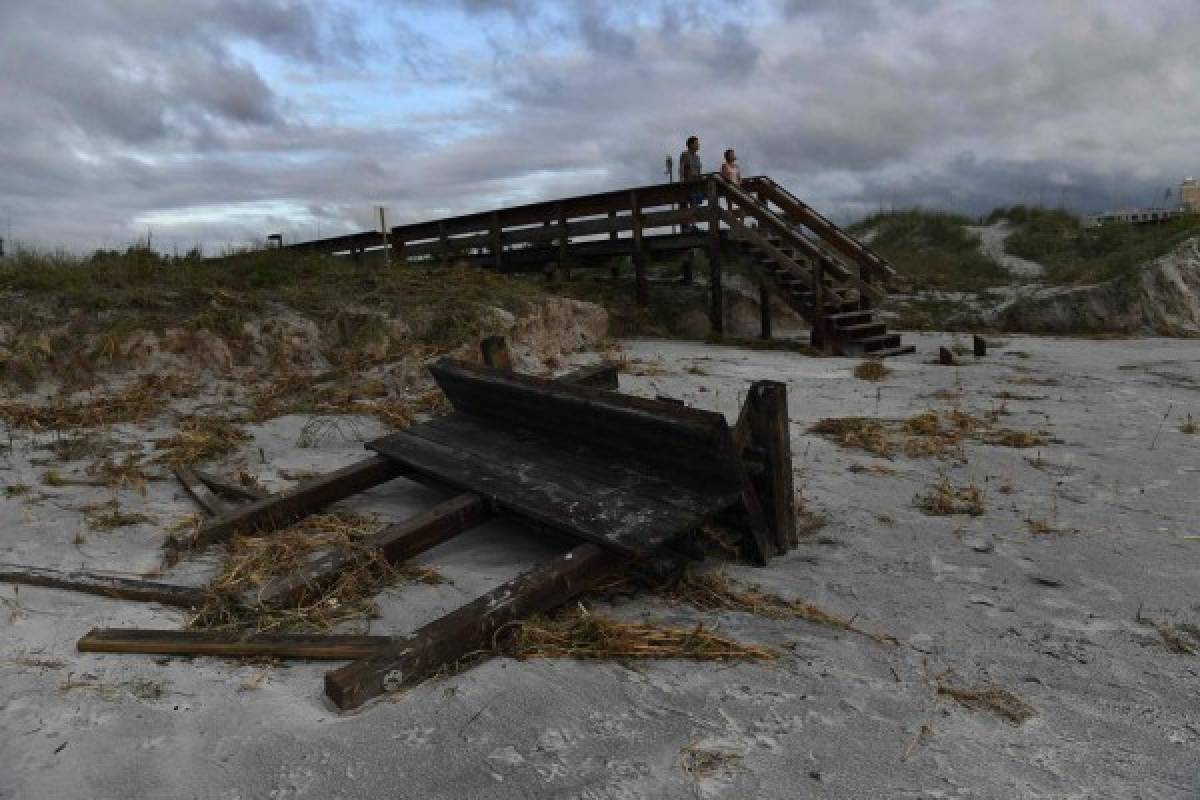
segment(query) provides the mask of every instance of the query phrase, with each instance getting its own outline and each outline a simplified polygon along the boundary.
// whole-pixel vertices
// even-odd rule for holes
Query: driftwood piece
[[[205,591],[200,589],[137,579],[117,577],[84,571],[66,572],[50,569],[7,564],[0,564],[0,582],[66,590],[118,599],[157,603],[190,609],[199,607],[205,599]]]
[[[227,512],[229,508],[191,468],[185,465],[178,465],[171,470],[188,494],[209,517],[217,517]]]
[[[489,505],[479,494],[461,494],[415,517],[386,527],[366,541],[361,554],[326,553],[296,572],[276,579],[264,586],[257,598],[260,603],[276,606],[294,605],[332,583],[341,572],[374,554],[393,565],[412,558],[487,520],[493,514]]]
[[[230,657],[272,657],[317,660],[350,660],[378,655],[394,644],[394,638],[381,636],[298,634],[260,634],[231,631],[119,629],[93,629],[76,643],[81,652]]]
[[[329,673],[325,677],[325,692],[338,708],[345,710],[355,708],[380,694],[413,685],[442,669],[474,653],[489,650],[497,633],[506,625],[538,612],[548,611],[566,602],[630,563],[628,557],[586,542],[497,588],[398,641],[387,655],[360,660]]]
[[[304,482],[295,487],[248,504],[213,519],[201,527],[191,539],[175,537],[169,538],[164,546],[169,550],[201,549],[210,545],[228,540],[235,535],[263,529],[272,529],[292,522],[330,504],[398,477],[404,473],[400,466],[382,457],[374,456],[325,475]]]
[[[207,472],[197,469],[192,469],[195,476],[210,489],[218,495],[239,502],[253,502],[262,499],[267,496],[266,492],[254,489],[229,481]]]

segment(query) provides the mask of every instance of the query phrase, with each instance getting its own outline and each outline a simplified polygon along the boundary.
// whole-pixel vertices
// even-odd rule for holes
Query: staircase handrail
[[[894,276],[896,272],[889,262],[866,245],[845,233],[841,228],[795,196],[768,176],[758,176],[745,179],[744,183],[759,189],[799,223],[811,229],[842,254],[859,264],[886,277]]]
[[[855,288],[877,300],[884,300],[884,292],[879,288],[850,273],[820,248],[779,216],[739,187],[719,175],[715,174],[708,179],[714,181],[719,194],[723,195],[726,199],[736,203],[745,214],[754,217],[761,224],[770,228],[784,240],[818,263],[824,271],[829,271]]]

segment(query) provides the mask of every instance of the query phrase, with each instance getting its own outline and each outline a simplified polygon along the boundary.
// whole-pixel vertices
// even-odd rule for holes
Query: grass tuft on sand
[[[888,459],[898,452],[910,457],[928,457],[964,459],[963,445],[969,441],[1018,448],[1038,447],[1052,442],[1050,437],[1042,432],[1016,430],[995,426],[992,421],[957,409],[942,412],[926,411],[904,420],[860,417],[824,418],[809,428],[809,432],[824,436],[844,447],[863,450]]]
[[[949,697],[965,708],[977,711],[986,711],[994,714],[1015,725],[1019,725],[1036,714],[1035,710],[1011,691],[997,687],[985,687],[976,689],[939,684],[937,688],[937,695]]]
[[[888,375],[892,374],[892,370],[886,366],[880,359],[867,359],[855,366],[853,372],[855,377],[868,382],[879,382],[884,380]]]
[[[889,635],[869,632],[857,626],[852,618],[841,617],[802,600],[789,600],[754,587],[742,586],[722,572],[708,572],[697,574],[689,573],[654,587],[656,593],[672,602],[687,604],[703,611],[738,611],[773,619],[801,619],[819,625],[861,634],[882,643],[895,644],[897,640]]]
[[[235,451],[252,438],[244,430],[228,420],[215,416],[193,415],[180,420],[173,435],[155,442],[160,452],[153,458],[157,462],[172,465],[186,465],[217,460]]]
[[[595,613],[578,604],[551,616],[535,616],[513,625],[510,634],[497,643],[500,652],[519,659],[542,658],[609,659],[680,659],[704,661],[773,661],[778,655],[769,648],[742,643],[714,632],[699,624],[693,628],[662,627],[646,623],[621,622]]]
[[[260,535],[236,537],[230,544],[219,574],[208,584],[209,600],[190,623],[193,628],[245,630],[257,632],[328,632],[343,622],[364,621],[376,613],[376,596],[383,588],[396,583],[436,583],[442,581],[435,569],[407,566],[391,566],[364,542],[379,529],[373,517],[345,512],[311,516],[285,529]],[[342,572],[334,583],[290,608],[274,608],[257,602],[257,593],[275,579],[293,574],[323,552],[355,557],[355,566]]]
[[[944,477],[927,495],[918,495],[914,501],[916,506],[927,514],[935,516],[964,515],[981,516],[986,512],[984,494],[980,488],[973,483],[961,488],[955,487]]]

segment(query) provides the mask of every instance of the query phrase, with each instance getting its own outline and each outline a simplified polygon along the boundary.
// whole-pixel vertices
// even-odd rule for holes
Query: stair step
[[[832,313],[827,315],[827,319],[840,326],[844,324],[848,325],[873,321],[873,311],[853,310]]]
[[[882,350],[876,350],[871,352],[871,356],[875,358],[885,358],[913,353],[917,350],[914,345],[903,345]]]
[[[860,340],[887,333],[887,328],[886,323],[879,321],[874,321],[848,325],[836,325],[838,333],[850,335]]]
[[[897,347],[899,347],[901,342],[901,334],[892,333],[868,337],[854,340],[857,344],[861,344],[865,352],[872,353]]]

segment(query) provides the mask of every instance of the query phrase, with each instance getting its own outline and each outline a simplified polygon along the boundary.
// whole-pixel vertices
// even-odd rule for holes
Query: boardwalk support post
[[[649,305],[648,286],[646,274],[646,254],[644,246],[642,225],[643,221],[639,196],[637,192],[632,191],[630,197],[632,219],[633,253],[633,261],[635,272],[635,284],[636,302],[638,306],[645,307]]]
[[[707,200],[709,215],[709,243],[710,295],[710,327],[715,334],[724,334],[724,310],[722,280],[720,226],[720,215],[715,182],[710,178],[707,182]]]

